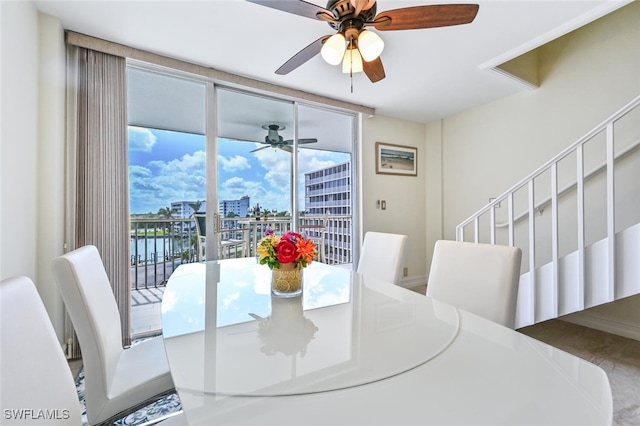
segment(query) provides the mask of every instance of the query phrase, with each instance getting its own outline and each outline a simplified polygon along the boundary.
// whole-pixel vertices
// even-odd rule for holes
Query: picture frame
[[[400,175],[407,176],[417,176],[417,147],[405,146],[381,142],[376,142],[375,146],[376,164],[376,174]]]

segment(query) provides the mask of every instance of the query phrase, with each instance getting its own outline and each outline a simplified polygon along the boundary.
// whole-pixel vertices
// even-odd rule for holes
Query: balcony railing
[[[131,283],[132,289],[139,290],[163,286],[173,271],[179,264],[197,261],[197,236],[194,219],[150,219],[132,218],[130,222],[131,258]]]
[[[174,269],[181,264],[199,261],[198,254],[198,238],[194,218],[182,219],[155,219],[131,218],[131,286],[133,290],[163,287]],[[317,225],[327,220],[323,229],[316,228],[303,230],[319,245],[324,243],[324,247],[318,247],[318,251],[322,250],[324,263],[331,264],[353,263],[351,246],[352,220],[351,215],[332,215],[328,216],[300,216],[300,225]],[[292,229],[292,217],[247,218],[220,218],[219,229],[224,229],[225,238],[247,241],[245,256],[256,257],[256,246],[268,228],[280,235]],[[228,257],[241,256],[242,251],[226,250],[219,256]]]

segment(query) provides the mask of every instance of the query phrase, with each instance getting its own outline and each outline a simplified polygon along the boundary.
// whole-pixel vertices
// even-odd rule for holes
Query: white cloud
[[[183,157],[166,162],[160,160],[149,162],[148,167],[138,166],[130,166],[131,212],[136,213],[157,212],[159,206],[168,206],[172,201],[191,200],[206,200],[205,151],[197,151],[192,154],[185,154]]]
[[[237,155],[231,158],[227,158],[219,154],[218,159],[218,164],[224,171],[231,172],[236,172],[241,170],[250,169],[251,167],[247,159],[247,158]]]
[[[139,178],[143,178],[151,176],[152,174],[151,170],[143,166],[137,165],[130,165],[129,167],[130,175],[133,177]]]
[[[264,176],[264,180],[268,182],[273,188],[288,188],[291,174],[291,154],[285,151],[278,149],[265,149],[255,153],[255,155],[262,167],[267,171]]]
[[[157,140],[156,136],[148,129],[144,128],[134,127],[129,127],[128,137],[129,139],[129,149],[132,151],[151,152],[151,151]]]
[[[252,201],[252,206],[256,204],[256,200],[265,198],[264,197],[268,194],[261,182],[248,181],[240,177],[234,177],[220,183],[218,196],[219,200],[235,200],[239,199],[243,196],[248,195]]]
[[[220,200],[231,200],[238,199],[245,195],[250,197],[252,207],[259,203],[262,208],[275,209],[278,211],[291,211],[289,191],[289,187],[266,190],[264,182],[249,181],[239,177],[234,177],[220,183],[218,196]]]
[[[335,156],[335,154],[327,151],[323,151],[307,149],[301,149],[298,158],[299,170],[304,180],[304,173],[306,173],[322,169],[335,165],[337,163],[330,157]],[[321,159],[324,157],[329,157],[329,159]]]
[[[290,187],[291,171],[291,154],[283,150],[268,148],[249,155],[218,156],[219,170],[235,175],[224,181],[210,180],[218,184],[218,200],[235,200],[247,195],[251,198],[251,206],[259,203],[261,207],[291,212],[291,191]],[[206,152],[202,150],[189,154],[185,154],[180,158],[166,161],[158,160],[149,162],[145,165],[130,165],[131,211],[135,213],[157,212],[160,207],[167,207],[170,202],[185,200],[204,200],[206,196]],[[299,149],[299,186],[297,190],[300,202],[300,208],[304,208],[304,173],[325,168],[342,162],[349,155],[310,149]],[[137,130],[138,141],[144,141],[145,129],[130,128],[130,132]],[[156,138],[149,132],[148,145],[140,144],[150,149]],[[265,146],[256,142],[255,147]]]
[[[240,297],[239,291],[224,298],[223,302],[223,306],[224,310],[228,310],[232,305],[234,301],[238,300]]]

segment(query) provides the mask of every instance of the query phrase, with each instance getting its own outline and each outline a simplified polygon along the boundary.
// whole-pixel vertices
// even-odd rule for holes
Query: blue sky
[[[156,213],[161,208],[169,206],[171,202],[205,200],[206,196],[205,157],[205,136],[152,129],[129,127],[129,145],[131,213]],[[252,207],[257,203],[262,207],[290,212],[290,154],[281,150],[268,148],[254,153],[248,152],[264,145],[251,142],[242,142],[219,139],[218,150],[218,195],[220,200],[234,200],[246,195],[250,196]],[[347,154],[300,148],[299,157],[300,207],[304,205],[304,173],[347,161],[351,157]]]

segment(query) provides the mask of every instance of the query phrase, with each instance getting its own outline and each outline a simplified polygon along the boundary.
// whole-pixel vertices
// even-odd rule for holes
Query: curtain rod
[[[68,44],[122,57],[141,61],[209,78],[216,82],[251,88],[281,95],[294,99],[298,99],[362,113],[371,116],[375,116],[375,109],[373,108],[338,100],[331,98],[277,85],[195,64],[150,52],[71,31],[66,31],[66,39]]]

